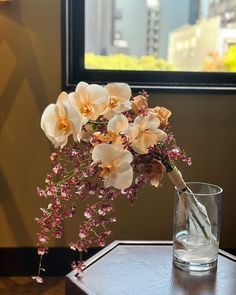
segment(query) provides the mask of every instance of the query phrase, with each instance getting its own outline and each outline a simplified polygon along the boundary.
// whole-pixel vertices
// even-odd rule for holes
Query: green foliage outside
[[[225,54],[223,58],[223,62],[227,70],[230,71],[235,72],[236,70],[236,45],[234,45],[229,47],[227,52]]]
[[[106,56],[98,55],[91,53],[85,53],[85,67],[88,69],[126,70],[147,70],[156,71],[154,70],[163,71],[172,71],[177,70],[176,67],[165,60],[160,58],[156,58],[155,56],[151,55],[142,56],[142,57],[131,56],[124,54],[114,54]],[[233,45],[228,48],[228,51],[224,55],[224,56],[220,58],[221,66],[223,65],[224,71],[235,72],[236,70],[236,45]],[[219,70],[217,62],[218,60],[213,60],[213,71],[218,71]],[[211,68],[206,70],[211,71]],[[207,69],[203,69],[204,71]]]
[[[85,53],[85,67],[88,69],[96,69],[119,70],[157,70],[161,71],[162,70],[171,71],[175,70],[175,67],[163,59],[157,58],[151,55],[143,56],[139,58],[135,56],[131,56],[124,54],[116,54],[105,56],[100,55],[96,55],[92,53]]]

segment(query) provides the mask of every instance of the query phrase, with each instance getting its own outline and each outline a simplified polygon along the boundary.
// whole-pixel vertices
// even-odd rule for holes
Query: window
[[[236,0],[223,0],[218,3],[207,0],[183,0],[180,6],[178,0],[62,0],[62,84],[64,90],[71,90],[81,80],[91,83],[105,84],[114,81],[121,81],[129,83],[133,88],[166,91],[188,91],[235,92],[236,86],[236,14],[229,15],[228,11],[236,11]]]

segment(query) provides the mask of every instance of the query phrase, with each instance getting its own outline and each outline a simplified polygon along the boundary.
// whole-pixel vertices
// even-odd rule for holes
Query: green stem
[[[40,255],[40,256],[39,264],[38,273],[39,278],[41,273],[42,259],[43,255]]]
[[[65,179],[63,179],[57,183],[57,186],[59,186],[63,183],[67,181],[73,177],[74,175],[75,177],[76,171],[75,173],[75,169],[71,171],[70,172],[68,172],[72,174],[68,174],[63,178]]]

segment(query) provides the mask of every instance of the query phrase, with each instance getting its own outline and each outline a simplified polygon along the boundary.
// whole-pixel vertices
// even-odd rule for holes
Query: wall
[[[54,102],[60,91],[60,1],[56,0],[13,0],[10,6],[0,6],[0,139],[0,247],[36,246],[36,233],[38,228],[34,218],[40,215],[39,207],[44,207],[45,203],[38,199],[35,192],[37,186],[43,185],[43,179],[48,170],[48,157],[52,149],[50,144],[39,127],[41,113],[48,103]],[[222,215],[222,232],[221,247],[236,248],[236,222],[235,215],[236,201],[234,189],[235,182],[236,150],[236,137],[235,133],[236,123],[236,102],[235,95],[207,95],[157,94],[151,96],[150,100],[153,105],[164,105],[173,111],[171,122],[177,140],[193,158],[193,165],[189,167],[181,165],[181,169],[187,180],[203,181],[218,184],[224,188],[224,203]],[[164,187],[158,190],[148,186],[141,192],[138,200],[131,207],[123,197],[116,204],[116,215],[119,222],[113,226],[113,235],[111,239],[153,239],[160,240],[171,239],[173,200],[173,188],[165,178]],[[50,245],[59,246],[66,246],[70,240],[76,239],[76,232],[79,221],[75,219],[67,223],[65,229],[65,235],[61,240],[53,241]]]

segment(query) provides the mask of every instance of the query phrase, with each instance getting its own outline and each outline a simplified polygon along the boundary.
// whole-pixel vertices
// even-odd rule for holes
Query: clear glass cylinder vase
[[[207,271],[215,267],[217,263],[219,245],[222,198],[223,189],[218,186],[206,183],[196,182],[189,182],[184,190],[175,189],[174,219],[173,242],[173,261],[175,266],[184,270],[191,271]]]

